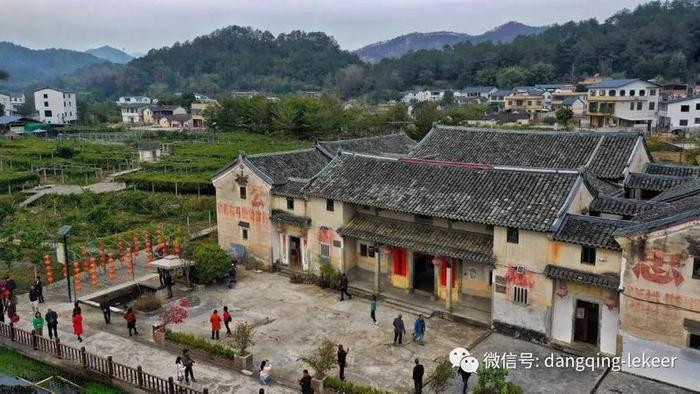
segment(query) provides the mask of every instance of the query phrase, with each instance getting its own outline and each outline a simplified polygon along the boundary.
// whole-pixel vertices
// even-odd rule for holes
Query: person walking
[[[79,342],[83,341],[82,337],[81,337],[83,333],[83,320],[81,312],[81,310],[78,306],[77,311],[75,308],[74,310],[72,318],[73,330],[74,334],[76,335]]]
[[[402,319],[402,315],[400,314],[394,319],[393,323],[394,331],[394,345],[401,345],[402,343],[403,336],[406,332],[403,320]]]
[[[41,281],[40,276],[36,276],[35,280],[34,281],[34,285],[37,291],[38,295],[38,299],[39,303],[43,303],[45,302],[43,294],[43,285]]]
[[[376,295],[372,295],[372,298],[370,302],[370,316],[372,320],[375,325],[378,325],[378,322],[376,318],[377,300]]]
[[[78,301],[77,301],[75,302],[74,303],[74,307],[72,312],[72,316],[74,316],[77,314],[82,314],[82,311],[80,305]]]
[[[8,273],[5,277],[5,287],[9,292],[9,297],[13,296],[17,286],[15,281],[12,275]]]
[[[11,295],[7,300],[7,305],[6,310],[8,318],[12,321],[13,317],[17,315],[16,314],[17,299],[15,295]]]
[[[272,381],[271,374],[271,363],[267,360],[263,360],[261,363],[259,375],[260,382],[265,385],[269,385]]]
[[[183,357],[179,356],[176,359],[176,378],[178,382],[182,382],[184,379],[185,368],[182,362],[182,358]]]
[[[29,300],[31,304],[32,309],[32,313],[36,313],[38,310],[39,297],[38,292],[35,286],[33,284],[30,288],[29,293]]]
[[[99,305],[101,310],[103,314],[104,320],[107,325],[111,324],[111,309],[108,301],[107,300],[103,300]]]
[[[35,335],[42,336],[43,336],[43,332],[44,320],[40,312],[38,311],[37,311],[32,321],[32,325],[34,330]]]
[[[57,327],[58,321],[58,316],[56,312],[49,308],[45,316],[45,319],[48,330],[50,340],[51,339],[58,339]]]
[[[173,279],[170,270],[166,270],[163,274],[163,278],[162,278],[164,286],[166,287],[168,296],[166,297],[169,299],[173,297],[172,287],[173,283]]]
[[[136,315],[132,307],[129,307],[123,317],[125,319],[127,323],[127,327],[129,332],[129,336],[132,336],[132,330],[134,334],[138,336],[139,334],[136,327]]]
[[[211,339],[219,339],[219,332],[221,328],[221,318],[219,315],[217,309],[216,311],[215,309],[210,317],[211,327]]]
[[[159,267],[158,266],[157,271],[159,278],[160,289],[164,287],[164,269],[163,269]]]
[[[311,382],[312,380],[307,369],[303,369],[303,377],[299,380],[299,384],[301,387],[301,393],[304,394],[313,394],[314,391],[313,391]]]
[[[461,368],[458,369],[463,383],[462,394],[466,394],[467,393],[468,385],[468,381],[471,375],[471,373],[465,371]]]
[[[348,280],[346,274],[343,273],[341,277],[340,284],[340,290],[341,300],[339,301],[344,301],[344,295],[347,295],[348,299],[350,299],[353,297],[347,292],[348,288]]]
[[[185,379],[186,383],[189,384],[189,380],[191,377],[192,382],[196,382],[195,378],[193,374],[193,366],[194,362],[189,355],[189,349],[184,348],[183,351],[182,363],[185,369],[184,371]]]
[[[231,314],[229,313],[228,306],[224,306],[223,308],[223,312],[222,316],[225,327],[227,332],[227,336],[231,336],[231,331],[229,325],[232,320]]]
[[[423,385],[424,366],[420,363],[418,357],[415,360],[415,365],[413,369],[414,392],[416,394],[421,394]]]
[[[425,321],[421,313],[419,315],[414,324],[414,335],[413,340],[414,342],[418,342],[420,345],[424,345],[424,341],[423,343],[426,328]]]
[[[348,354],[349,349],[345,350],[341,344],[339,344],[338,347],[337,357],[339,370],[339,378],[342,382],[346,379],[344,374],[346,365],[347,352]]]

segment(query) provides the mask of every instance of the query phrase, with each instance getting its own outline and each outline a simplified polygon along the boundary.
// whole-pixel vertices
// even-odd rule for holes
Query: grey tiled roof
[[[634,82],[638,81],[645,82],[638,79],[610,79],[612,80],[607,80],[592,84],[587,87],[590,89],[598,89],[613,88],[617,88],[622,87]]]
[[[460,231],[367,215],[357,215],[336,231],[340,235],[413,250],[437,256],[452,257],[485,264],[492,264],[494,260],[492,255],[493,243],[491,236],[477,233]]]
[[[617,229],[631,224],[631,222],[623,220],[601,219],[603,218],[579,215],[567,214],[559,228],[553,235],[554,240],[578,244],[586,246],[603,248],[615,250],[620,250],[621,248],[615,240],[612,235]]]
[[[287,182],[289,178],[310,178],[323,169],[329,163],[329,158],[317,149],[313,148],[310,149],[278,153],[260,154],[248,156],[245,158],[259,170],[273,180],[273,184],[282,184]]]
[[[590,173],[601,178],[610,179],[624,178],[623,172],[635,146],[641,137],[631,133],[554,132],[540,131],[511,131],[445,126],[437,125],[429,133],[413,150],[410,155],[412,157],[457,162],[490,164],[494,165],[560,169],[579,169],[587,166]]]
[[[475,87],[467,87],[462,90],[462,93],[487,93],[494,89],[496,89],[496,87],[492,86],[477,86]]]
[[[700,195],[700,180],[692,180],[669,189],[668,189],[651,199],[655,201],[666,202],[670,202],[697,195]]]
[[[395,134],[383,135],[343,140],[329,141],[318,141],[317,146],[325,153],[332,157],[336,155],[339,150],[350,152],[382,155],[386,154],[393,155],[406,155],[417,144],[404,133],[397,133]]]
[[[647,163],[645,167],[643,172],[650,174],[666,175],[675,176],[679,176],[686,177],[691,176],[700,178],[700,166],[690,166],[669,164],[655,163]]]
[[[613,290],[617,290],[620,282],[619,276],[611,273],[609,274],[597,274],[570,268],[553,265],[547,265],[544,270],[544,274],[547,278],[568,281],[601,288]]]
[[[313,197],[325,198],[397,211],[493,225],[508,226],[537,231],[550,231],[575,184],[578,174],[569,172],[543,172],[468,168],[464,165],[450,165],[411,159],[392,159],[360,155],[340,154],[303,189],[305,193]]]
[[[311,223],[311,218],[303,216],[297,216],[282,210],[272,210],[271,219],[272,223],[279,224],[288,224],[306,228],[310,227]]]
[[[654,191],[664,191],[685,183],[692,179],[688,177],[681,177],[665,175],[660,175],[640,173],[629,173],[624,183],[625,188],[632,189],[636,189]]]
[[[673,202],[663,207],[650,210],[641,213],[634,217],[635,224],[619,229],[614,235],[641,234],[650,232],[654,230],[700,218],[700,195],[697,195]]]
[[[598,196],[619,196],[624,194],[624,188],[620,185],[608,180],[601,179],[597,177],[584,172],[584,176],[589,185],[594,189]]]
[[[615,197],[600,196],[593,200],[589,207],[590,212],[621,215],[631,217],[643,211],[665,206],[665,204],[646,200],[640,200]]]
[[[277,196],[297,198],[303,199],[304,197],[302,189],[308,182],[308,180],[296,179],[292,180],[288,180],[286,183],[273,185],[270,193]]]

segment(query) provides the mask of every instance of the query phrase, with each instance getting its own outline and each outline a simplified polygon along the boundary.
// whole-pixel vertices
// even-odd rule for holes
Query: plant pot
[[[321,378],[313,377],[311,383],[312,388],[314,393],[324,394],[324,384],[326,377]]]
[[[248,353],[247,355],[243,356],[238,355],[234,356],[233,365],[234,370],[240,371],[245,370],[252,371],[253,367],[253,358],[252,354]]]

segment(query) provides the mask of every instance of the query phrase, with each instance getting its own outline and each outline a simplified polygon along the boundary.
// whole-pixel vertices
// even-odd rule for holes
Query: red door
[[[398,248],[392,248],[393,266],[393,275],[406,276],[407,274],[407,256],[408,254],[406,249]]]

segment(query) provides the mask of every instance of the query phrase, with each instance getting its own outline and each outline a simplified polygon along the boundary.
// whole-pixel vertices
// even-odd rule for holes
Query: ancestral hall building
[[[394,292],[408,292],[419,301],[431,298],[443,300],[443,311],[491,325],[498,330],[595,353],[618,354],[640,350],[640,343],[660,341],[680,354],[687,348],[700,347],[700,278],[700,270],[698,220],[700,192],[693,168],[653,164],[642,136],[628,133],[509,131],[437,126],[418,144],[402,134],[317,143],[312,149],[250,156],[243,154],[212,178],[217,191],[219,242],[224,249],[256,261],[267,270],[275,264],[295,270],[316,272],[327,263],[355,278],[368,281],[372,290],[389,296]],[[654,172],[690,173],[682,181],[665,183],[661,192],[631,197],[630,177],[669,177]],[[659,298],[670,306],[682,303],[685,312],[668,314],[672,321],[665,321],[661,304],[653,304],[659,320],[653,330],[638,317],[638,312]],[[677,274],[665,269],[670,263],[685,280],[653,282],[653,286],[672,286],[650,297],[645,277]],[[686,339],[662,341],[664,324]],[[687,356],[681,362],[687,369],[700,366]],[[673,371],[665,371],[657,380],[674,380]],[[638,239],[654,239],[646,249]],[[697,387],[686,381],[684,387]]]

